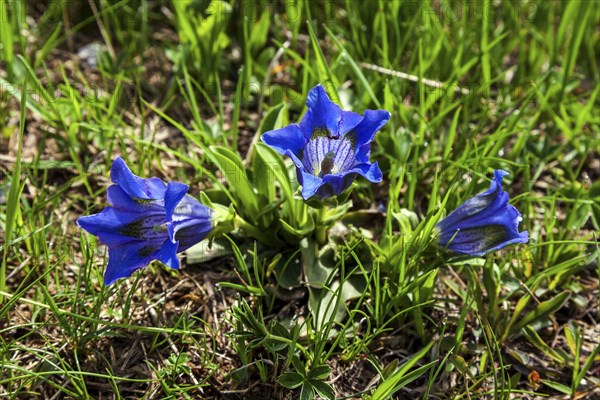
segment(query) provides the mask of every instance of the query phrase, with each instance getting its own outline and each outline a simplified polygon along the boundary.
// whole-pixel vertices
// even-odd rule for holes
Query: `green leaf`
[[[464,375],[468,375],[473,379],[475,378],[469,369],[469,365],[463,357],[459,355],[452,355],[450,358],[450,362],[454,365],[459,372]]]
[[[524,327],[532,323],[547,317],[561,308],[570,297],[571,293],[568,291],[564,291],[551,299],[539,304],[531,311],[521,318],[511,327],[510,332],[513,333],[520,331]]]
[[[541,382],[545,385],[557,391],[565,394],[570,395],[572,394],[570,388],[560,383],[542,379]]]
[[[399,361],[397,358],[392,360],[389,364],[384,367],[381,373],[381,376],[383,380],[387,380],[396,370],[398,367]]]
[[[294,389],[298,387],[303,383],[304,379],[299,373],[295,372],[288,372],[281,374],[281,375],[279,379],[279,383],[283,386],[290,389]]]
[[[438,270],[437,269],[425,274],[425,279],[422,279],[420,284],[414,292],[414,303],[417,304],[424,303],[428,301],[432,298],[434,289],[435,282]],[[422,314],[422,308],[418,308],[411,311],[411,313],[415,320],[415,326],[420,337],[423,339],[426,337],[424,324]]]
[[[381,104],[377,97],[373,91],[370,84],[368,79],[364,75],[360,67],[353,58],[346,50],[335,34],[324,24],[324,27],[330,37],[338,48],[340,52],[342,57],[347,61],[366,91],[377,108],[381,108]]]
[[[576,381],[575,383],[577,387],[587,372],[592,366],[592,365],[600,360],[598,356],[600,352],[600,342],[588,356],[587,359],[578,375],[576,377]]]
[[[308,18],[307,25],[311,43],[317,59],[317,69],[320,82],[324,84],[325,89],[332,101],[338,104],[341,104],[336,88],[337,84],[328,65],[323,52],[318,42],[318,39],[315,32],[311,18]],[[308,13],[309,11],[308,3],[306,9]]]
[[[492,259],[488,259],[484,265],[483,272],[483,281],[488,297],[489,308],[486,309],[487,311],[488,318],[495,322],[498,312],[498,304],[497,299],[501,289],[500,284],[501,280],[500,271],[497,265],[493,261]]]
[[[570,322],[564,327],[565,338],[569,349],[574,356],[578,353],[577,349],[578,335],[577,328],[572,321],[568,321]]]
[[[273,323],[272,321],[271,331],[273,334],[280,337],[289,339],[290,338],[290,334],[287,328],[279,322],[278,321],[274,321]]]
[[[425,273],[417,278],[412,282],[406,286],[399,292],[398,296],[405,296],[409,294],[413,294],[416,290],[417,292],[421,286],[428,286],[432,284],[435,280],[437,275],[438,269],[434,269]]]
[[[456,111],[452,120],[451,125],[448,131],[448,134],[445,140],[445,144],[443,156],[444,160],[448,159],[455,139],[456,135],[458,120],[462,108],[463,107],[459,106]]]
[[[309,372],[308,377],[311,379],[322,380],[328,377],[331,371],[330,367],[326,365],[321,365],[323,366],[318,366],[314,368]]]
[[[323,397],[329,400],[335,400],[335,392],[331,385],[321,380],[310,380],[309,382],[318,393]]]
[[[312,400],[314,397],[314,393],[313,386],[309,384],[305,384],[302,386],[301,393],[299,399],[300,400]]]
[[[523,332],[526,339],[534,346],[539,350],[562,365],[566,364],[568,360],[567,354],[564,352],[560,352],[556,350],[551,348],[539,335],[534,329],[528,326],[525,326]]]
[[[279,183],[280,186],[287,199],[293,199],[294,190],[292,188],[291,182],[288,171],[282,158],[277,152],[268,146],[262,143],[257,143],[254,147],[257,155],[270,170],[269,173],[272,173]]]
[[[262,203],[272,204],[275,203],[277,207],[280,204],[274,202],[276,195],[275,180],[271,165],[267,164],[262,157],[255,157],[253,160],[253,180],[258,193],[258,196]]]
[[[312,217],[308,216],[306,220],[306,224],[302,225],[301,224],[302,228],[297,228],[291,225],[286,221],[282,219],[279,220],[281,224],[285,231],[291,234],[295,237],[299,239],[307,236],[314,231],[315,227],[314,221]]]
[[[8,254],[11,249],[10,244],[12,240],[12,234],[15,233],[15,227],[18,221],[22,219],[21,212],[21,205],[20,198],[25,185],[25,181],[21,176],[21,161],[26,120],[26,98],[28,79],[26,76],[22,94],[21,92],[20,122],[16,162],[11,177],[11,184],[8,192],[6,208],[4,240],[5,246],[2,253],[2,258],[0,266],[0,291],[5,293],[6,287],[6,277]],[[4,303],[4,296],[0,296],[0,304]]]
[[[328,245],[319,250],[319,246],[315,241],[307,239],[303,239],[300,246],[302,249],[302,261],[305,278],[308,284],[316,287],[320,287],[326,283],[328,278],[331,274],[336,266],[335,257],[335,246]]]
[[[270,16],[269,7],[265,7],[265,8],[258,22],[256,22],[251,30],[250,36],[248,42],[252,54],[255,55],[260,49],[264,47],[268,39],[268,35],[270,24]]]
[[[306,373],[306,368],[298,356],[293,356],[291,362],[292,360],[292,365],[293,365],[297,372],[304,376]]]
[[[271,108],[264,117],[261,121],[257,132],[259,135],[271,130],[279,129],[284,126],[284,121],[287,121],[287,103],[279,103]]]
[[[433,345],[431,340],[426,346],[416,353],[395,372],[378,387],[373,395],[372,400],[383,400],[389,398],[397,391],[407,384],[420,376],[437,363],[437,361],[433,361],[407,374],[408,371],[422,358],[427,354]]]
[[[218,146],[211,146],[209,156],[219,167],[225,176],[232,192],[236,194],[237,206],[238,211],[244,211],[244,215],[249,216],[256,216],[259,212],[257,199],[253,189],[248,179],[246,172],[239,155],[226,148]]]
[[[329,288],[317,289],[319,288],[310,288],[309,295],[309,308],[315,320],[315,329],[320,330],[330,322],[341,322],[347,314],[347,308],[344,304],[350,300],[355,299],[361,296],[365,290],[366,284],[363,277],[359,276],[353,276],[343,281],[341,288],[338,280],[332,282]]]

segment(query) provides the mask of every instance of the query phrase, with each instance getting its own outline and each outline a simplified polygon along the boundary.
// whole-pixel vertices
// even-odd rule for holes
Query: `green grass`
[[[38,3],[0,0],[0,252],[0,397],[61,399],[302,398],[494,399],[599,396],[599,336],[600,127],[599,106],[600,4],[596,1],[326,1],[235,2],[122,0],[117,2],[46,1]],[[137,175],[186,182],[193,196],[235,209],[238,229],[217,241],[218,250],[202,247],[179,272],[156,263],[109,287],[101,283],[109,252],[94,237],[76,228],[75,219],[103,209],[110,164],[120,154]],[[361,180],[351,195],[352,207],[339,206],[317,215],[308,206],[293,199],[297,184],[293,170],[257,138],[262,132],[300,120],[308,90],[319,82],[345,110],[387,109],[393,116],[376,138],[371,157],[381,165],[385,182],[373,186]],[[520,228],[529,230],[531,241],[481,258],[448,257],[430,246],[435,223],[466,199],[486,188],[493,169],[509,170],[505,188],[524,218]],[[77,57],[77,52],[91,41],[104,45],[94,67]],[[333,244],[317,246],[305,239],[334,221]]]

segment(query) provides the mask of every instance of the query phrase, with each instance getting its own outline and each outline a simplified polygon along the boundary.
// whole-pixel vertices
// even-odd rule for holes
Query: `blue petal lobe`
[[[265,132],[261,137],[263,142],[274,149],[280,154],[284,155],[288,150],[297,155],[304,147],[306,143],[303,133],[298,125],[299,124],[292,124],[282,128]]]
[[[357,141],[357,145],[363,145],[372,141],[376,132],[378,131],[387,123],[391,116],[389,112],[385,110],[366,110],[362,120],[355,129]]]
[[[324,198],[333,196],[338,195],[350,187],[356,176],[356,173],[344,173],[340,174],[332,174],[323,176],[324,185],[322,186],[318,197]]]
[[[378,161],[372,164],[368,163],[370,164],[365,163],[356,165],[348,172],[355,172],[362,176],[368,180],[373,183],[378,183],[382,181],[382,172],[378,165]]]
[[[101,242],[106,245],[119,244],[125,242],[132,241],[131,237],[121,233],[121,229],[129,224],[133,223],[140,218],[140,213],[128,213],[117,210],[111,207],[107,207],[99,213],[88,216],[82,216],[77,219],[77,225],[91,234],[98,236]]]
[[[388,121],[390,117],[390,113],[385,110],[366,110],[363,121],[348,135],[354,135],[356,143],[355,147],[356,151],[356,158],[358,163],[368,163],[370,154],[370,144],[372,141],[376,132],[382,128]]]
[[[295,165],[298,169],[303,169],[304,167],[304,163],[296,155],[289,150],[284,154],[290,157]]]
[[[109,261],[104,276],[104,281],[105,285],[109,285],[113,283],[118,279],[131,276],[135,271],[148,265],[152,260],[156,258],[155,256],[162,246],[162,244],[150,244],[140,241],[136,241],[123,246],[115,247],[109,247]]]
[[[111,169],[111,180],[122,188],[131,198],[141,200],[163,200],[166,189],[166,185],[158,178],[152,178],[144,179],[134,175],[121,158],[117,157],[113,162]]]
[[[175,235],[179,243],[178,252],[184,251],[206,238],[212,229],[212,225],[209,219],[204,221],[197,219],[195,220],[189,220],[178,225]]]
[[[136,201],[129,196],[121,187],[115,184],[110,186],[107,191],[107,199],[114,209],[125,212],[136,213],[158,212],[162,212],[163,208],[159,201]]]
[[[342,111],[341,119],[338,126],[338,131],[340,135],[343,135],[350,131],[354,129],[363,121],[364,117],[357,113],[349,111]]]
[[[177,256],[178,248],[178,243],[176,242],[174,243],[169,240],[166,240],[160,249],[155,255],[156,259],[172,269],[180,269],[180,262]]]
[[[300,178],[302,186],[302,196],[306,201],[313,196],[317,191],[323,183],[323,179],[303,171],[299,171],[301,174],[301,178]]]
[[[339,129],[340,122],[342,118],[342,111],[340,107],[329,99],[323,86],[317,85],[309,91],[306,103],[309,110],[304,116],[300,124],[303,132],[312,134],[315,129],[320,129],[324,128],[328,130],[330,135],[337,138],[341,133]],[[349,117],[349,122],[352,123],[352,117]]]

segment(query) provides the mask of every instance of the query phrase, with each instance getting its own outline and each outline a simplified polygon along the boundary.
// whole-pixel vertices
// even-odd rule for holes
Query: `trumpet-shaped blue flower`
[[[213,211],[187,195],[188,186],[178,182],[170,182],[166,184],[157,178],[143,179],[133,174],[121,158],[115,158],[111,168],[111,179],[114,184],[108,188],[107,195],[108,201],[111,205],[98,214],[78,218],[77,224],[90,233],[98,236],[101,242],[109,247],[109,261],[104,277],[105,284],[110,285],[119,278],[128,277],[136,270],[144,267],[154,260],[158,260],[173,269],[178,269],[180,265],[177,254],[204,239],[212,229],[211,215]]]
[[[298,181],[302,186],[302,195],[305,200],[313,197],[321,199],[338,195],[347,189],[359,174],[374,183],[382,181],[382,173],[377,163],[370,163],[370,144],[376,132],[386,124],[390,117],[390,113],[384,110],[366,110],[364,116],[343,110],[329,99],[324,89],[320,84],[310,90],[307,99],[307,110],[299,124],[292,124],[284,128],[266,132],[262,136],[262,141],[283,155],[289,155],[297,168]]]
[[[514,206],[508,204],[509,196],[502,188],[502,179],[509,173],[502,170],[495,170],[489,189],[467,200],[445,218],[436,225],[440,232],[437,244],[458,253],[480,256],[501,249],[510,244],[528,242],[528,231],[518,232],[518,226],[523,217]]]

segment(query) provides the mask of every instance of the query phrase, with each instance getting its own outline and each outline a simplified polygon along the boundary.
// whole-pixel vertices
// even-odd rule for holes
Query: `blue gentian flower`
[[[528,231],[518,232],[518,226],[523,217],[514,206],[508,204],[509,196],[502,188],[502,179],[509,173],[502,170],[495,170],[493,179],[488,190],[467,200],[445,218],[436,225],[439,230],[438,244],[457,253],[479,256],[501,249],[510,244],[528,242]]]
[[[186,194],[189,186],[178,182],[170,182],[166,184],[157,178],[143,179],[133,174],[122,159],[117,157],[111,166],[111,179],[114,184],[107,189],[107,199],[111,205],[98,214],[77,218],[78,226],[99,237],[100,241],[109,247],[109,261],[104,277],[105,284],[110,285],[119,278],[128,277],[136,270],[144,267],[154,260],[158,260],[173,269],[178,269],[180,264],[176,254],[185,250],[205,238],[212,229],[212,210]]]
[[[377,163],[370,163],[370,144],[376,132],[386,124],[390,117],[390,112],[383,110],[366,110],[364,116],[353,112],[344,111],[329,99],[322,85],[317,85],[308,92],[307,103],[308,109],[299,124],[292,124],[284,128],[266,132],[262,136],[262,141],[283,155],[289,155],[297,168],[298,181],[302,186],[302,195],[305,200],[315,197],[320,200],[337,195],[348,189],[358,174],[375,183],[382,181],[382,173]]]

